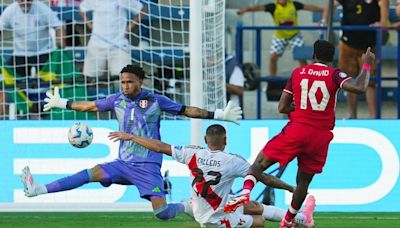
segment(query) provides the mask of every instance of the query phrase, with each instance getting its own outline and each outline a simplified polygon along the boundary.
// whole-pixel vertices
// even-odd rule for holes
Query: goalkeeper
[[[54,94],[48,91],[45,101],[44,112],[54,108],[59,108],[87,112],[102,112],[113,111],[119,123],[120,131],[159,140],[160,136],[160,115],[164,111],[174,115],[182,115],[193,118],[214,119],[229,121],[239,124],[237,119],[241,118],[242,110],[238,107],[232,107],[229,102],[224,110],[217,109],[214,113],[196,107],[186,106],[175,102],[164,96],[156,94],[141,88],[145,74],[141,67],[134,65],[127,65],[121,71],[120,79],[122,91],[108,96],[107,98],[94,101],[74,101],[60,98],[59,89],[55,87]],[[184,211],[184,203],[166,204],[163,179],[160,170],[162,162],[162,154],[146,149],[134,142],[121,140],[119,148],[119,157],[114,161],[97,165],[92,168],[83,170],[75,174],[60,179],[46,185],[35,182],[30,172],[29,167],[25,167],[22,172],[22,181],[24,185],[25,196],[30,197],[49,193],[72,190],[90,182],[100,182],[105,188],[112,184],[135,185],[138,189],[141,197],[151,201],[154,213],[157,218],[164,220],[173,218]]]

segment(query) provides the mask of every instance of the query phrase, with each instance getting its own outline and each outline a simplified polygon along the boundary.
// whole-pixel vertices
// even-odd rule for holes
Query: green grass
[[[130,213],[113,213],[109,212],[99,213],[35,213],[0,213],[0,228],[13,227],[41,227],[45,228],[62,227],[72,227],[76,228],[85,227],[148,227],[174,228],[199,227],[199,225],[189,217],[185,215],[181,215],[174,219],[169,221],[161,221],[156,219],[153,214],[145,212],[141,213],[134,212]],[[321,228],[328,228],[332,227],[343,228],[353,228],[357,227],[370,228],[379,228],[400,227],[400,213],[315,213],[316,227]],[[278,227],[278,222],[266,222],[264,227]]]

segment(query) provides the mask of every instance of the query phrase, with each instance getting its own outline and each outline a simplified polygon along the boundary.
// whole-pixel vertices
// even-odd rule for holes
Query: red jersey
[[[293,95],[295,110],[289,114],[290,121],[297,123],[302,123],[313,126],[320,129],[332,130],[335,123],[335,110],[338,90],[342,87],[343,83],[352,78],[337,68],[332,68],[320,63],[316,63],[305,66],[299,67],[294,70],[285,87],[284,91]]]

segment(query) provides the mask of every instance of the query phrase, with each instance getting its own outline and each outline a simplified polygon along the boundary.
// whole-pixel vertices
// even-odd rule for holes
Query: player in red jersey
[[[250,168],[245,180],[242,194],[227,204],[224,208],[226,212],[233,211],[239,206],[248,202],[250,193],[263,171],[278,162],[282,167],[297,157],[298,162],[297,183],[289,209],[281,223],[280,227],[292,227],[292,220],[301,206],[307,194],[309,185],[314,175],[321,172],[326,160],[329,144],[333,137],[332,129],[335,123],[335,110],[337,94],[340,89],[356,93],[365,92],[370,78],[370,66],[374,61],[375,57],[369,47],[363,55],[363,63],[362,70],[355,79],[338,69],[327,66],[333,61],[335,49],[333,45],[327,41],[319,40],[314,43],[314,63],[309,65],[296,68],[289,79],[280,99],[278,108],[279,112],[289,114],[289,121],[282,131],[266,144]]]

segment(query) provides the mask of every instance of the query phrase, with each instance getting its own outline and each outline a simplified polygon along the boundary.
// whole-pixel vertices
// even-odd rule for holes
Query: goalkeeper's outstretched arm
[[[242,111],[240,107],[233,107],[231,102],[229,101],[225,109],[217,109],[213,112],[208,111],[197,107],[187,106],[185,108],[180,114],[191,118],[212,119],[222,120],[227,121],[234,122],[234,123],[239,125],[239,124],[238,120],[241,119],[242,115]]]
[[[171,145],[170,145],[159,140],[152,139],[138,136],[130,134],[123,132],[110,132],[108,137],[112,140],[117,141],[119,140],[132,141],[148,149],[158,153],[162,153],[167,155],[172,156],[172,154]]]
[[[98,109],[94,101],[69,101],[72,103],[69,105],[67,105],[67,109],[76,110],[74,111],[91,112],[97,112],[98,110]]]
[[[72,110],[86,112],[95,112],[99,111],[94,101],[73,101],[68,99],[62,98],[60,96],[58,87],[55,87],[53,95],[50,91],[46,92],[46,98],[44,99],[45,103],[43,111],[48,111],[53,108],[69,109]]]

